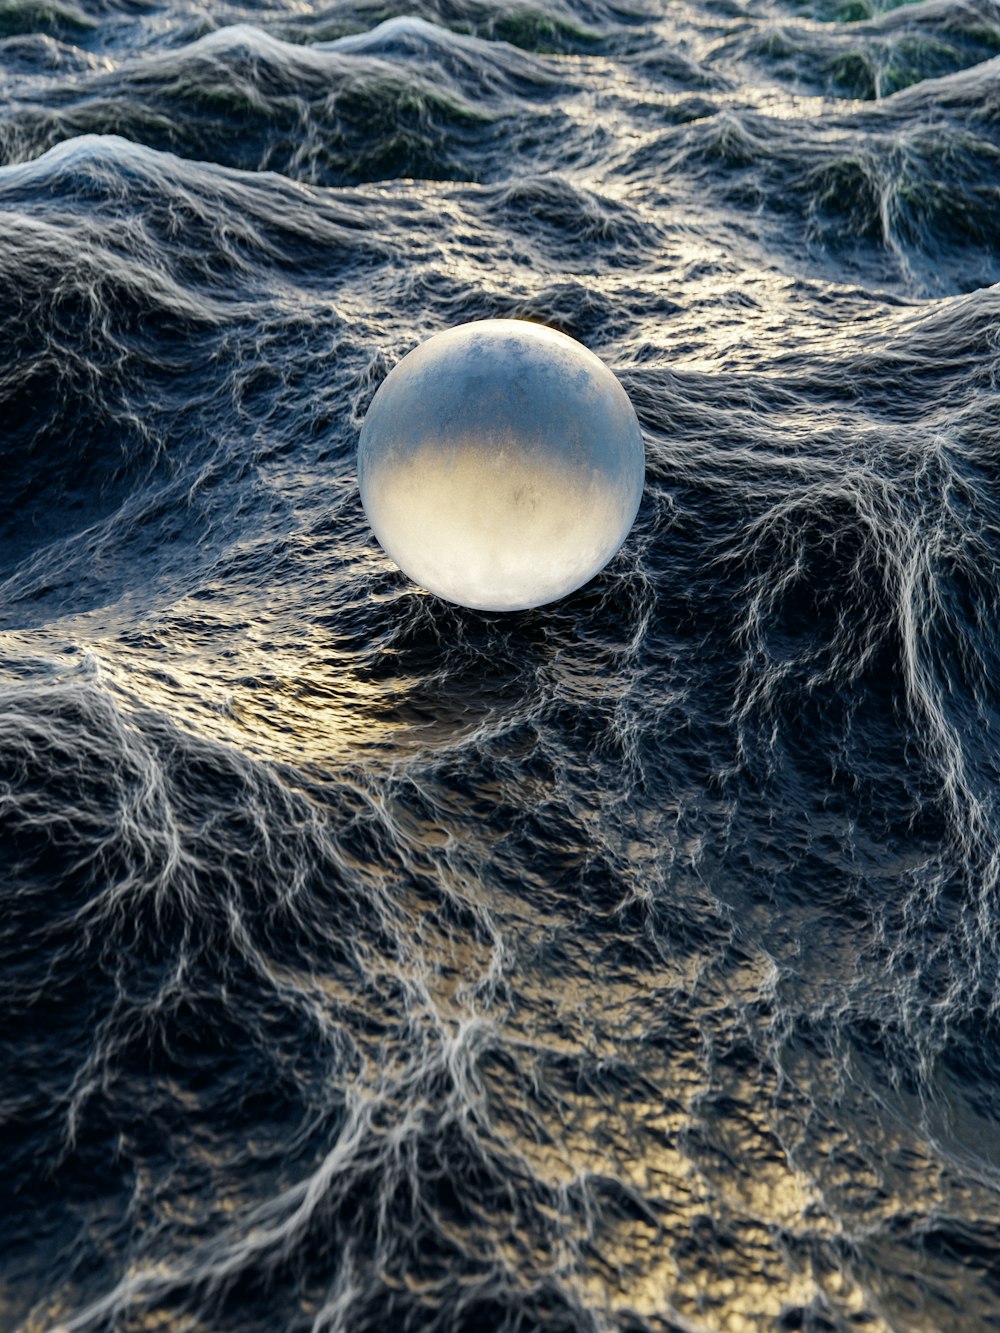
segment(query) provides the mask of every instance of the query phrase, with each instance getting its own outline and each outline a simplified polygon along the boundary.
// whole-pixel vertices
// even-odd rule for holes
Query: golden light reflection
[[[881,1299],[848,1256],[855,1238],[892,1223],[895,1191],[874,1189],[869,1200],[839,1204],[829,1173],[851,1160],[852,1144],[838,1141],[838,1127],[783,1083],[776,1065],[761,1059],[745,1069],[727,1058],[745,1012],[774,986],[774,966],[765,955],[742,955],[668,978],[643,1009],[634,981],[585,972],[561,977],[558,989],[518,981],[530,1021],[513,1016],[504,1030],[542,1103],[536,1118],[503,1119],[518,1093],[500,1074],[495,1106],[509,1148],[521,1156],[529,1173],[568,1197],[588,1196],[587,1208],[575,1212],[572,1273],[583,1298],[595,1308],[676,1322],[698,1332],[764,1333],[781,1317],[808,1320],[808,1312],[832,1308],[861,1320],[876,1333],[890,1333],[894,1326],[881,1312]],[[889,1162],[920,1142],[898,1126],[898,1137],[873,1146],[873,1156]],[[812,1144],[808,1169],[790,1144],[807,1140]],[[942,1204],[935,1190],[913,1203],[921,1211]],[[651,1041],[650,1014],[662,1015],[662,1035]]]
[[[487,708],[476,710],[474,699],[451,702],[428,697],[417,681],[388,669],[384,679],[364,678],[356,652],[337,646],[336,636],[317,624],[267,614],[255,605],[229,599],[207,614],[203,604],[177,603],[157,631],[123,638],[103,626],[99,614],[83,616],[43,634],[6,633],[0,640],[21,652],[29,648],[36,655],[51,641],[45,672],[55,681],[63,673],[85,673],[117,694],[126,707],[151,708],[208,738],[237,746],[258,758],[304,766],[329,763],[354,753],[387,760],[421,749],[458,742],[481,725]],[[373,550],[372,559],[385,560]]]
[[[779,1317],[831,1307],[879,1333],[898,1327],[882,1311],[906,1305],[908,1276],[877,1258],[901,1219],[987,1215],[968,1181],[943,1176],[917,1130],[887,1116],[867,1117],[852,1105],[841,1115],[799,1092],[770,1050],[771,1033],[759,1025],[779,981],[772,960],[763,952],[731,948],[727,932],[716,949],[678,950],[655,971],[600,967],[568,954],[556,985],[539,951],[562,925],[543,908],[493,895],[492,908],[508,934],[491,939],[425,914],[415,888],[413,955],[401,964],[447,1031],[470,1013],[470,986],[501,965],[509,1001],[490,1010],[498,1048],[511,1058],[483,1065],[492,1135],[549,1197],[568,1201],[554,1218],[547,1263],[595,1309],[673,1320],[691,1330],[766,1333]],[[236,743],[284,757],[302,745],[309,728],[319,729],[316,752],[324,758],[361,743],[399,754],[422,727],[392,714],[372,733],[357,730],[384,706],[383,686],[355,679],[319,629],[304,627],[296,650],[276,646],[274,633],[243,624],[233,657],[204,661],[195,642],[134,646],[100,668],[120,691]],[[443,891],[474,897],[477,885],[462,880],[461,847],[446,810],[432,823],[388,798],[385,810],[413,857],[425,857]],[[346,979],[273,964],[272,986],[310,998],[320,1019],[354,999]],[[632,830],[629,860],[652,868],[654,830]],[[394,1057],[405,1074],[406,1054],[372,1047],[370,1066],[391,1079]],[[56,1327],[64,1311],[48,1305],[23,1323],[26,1333]],[[171,1205],[187,1227],[197,1223],[200,1204],[179,1195]],[[242,1199],[217,1192],[219,1214],[239,1215]],[[512,1266],[522,1261],[522,1236],[508,1240]],[[980,1312],[970,1311],[954,1328],[973,1331]],[[698,893],[697,883],[676,882],[673,893]],[[811,1068],[811,1087],[823,1086],[823,1067]],[[155,1327],[171,1329],[170,1315],[160,1310]],[[828,1087],[838,1086],[838,1070],[828,1069]],[[213,1161],[194,1154],[210,1177]]]

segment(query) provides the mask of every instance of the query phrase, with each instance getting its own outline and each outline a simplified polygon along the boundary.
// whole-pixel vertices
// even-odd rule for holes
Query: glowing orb
[[[417,584],[451,602],[484,610],[519,610],[546,604],[571,592],[590,580],[616,553],[632,526],[641,498],[644,473],[643,441],[635,412],[613,373],[593,354],[571,338],[540,325],[514,320],[485,320],[437,334],[408,354],[388,375],[372,401],[360,435],[358,477],[363,506],[376,537],[392,560]]]

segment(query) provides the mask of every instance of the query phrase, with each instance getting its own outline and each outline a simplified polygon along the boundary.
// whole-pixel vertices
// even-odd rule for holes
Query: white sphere
[[[374,533],[389,556],[417,584],[451,602],[483,610],[520,610],[551,602],[582,586],[608,562],[628,535],[640,503],[644,474],[643,439],[633,407],[614,375],[595,355],[571,338],[543,326],[518,320],[483,320],[437,334],[404,357],[379,387],[363,423],[358,452],[358,477],[362,503]]]

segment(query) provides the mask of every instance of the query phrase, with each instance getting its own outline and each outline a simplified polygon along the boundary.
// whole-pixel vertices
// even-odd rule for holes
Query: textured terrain
[[[1000,1329],[1000,711],[1000,178],[1000,8],[994,0],[928,0],[883,11],[860,0],[622,0],[354,0],[205,6],[132,0],[0,0],[0,1303],[0,1328],[135,1333],[733,1333]],[[633,536],[600,577],[562,604],[506,617],[456,610],[409,585],[369,536],[354,483],[358,425],[387,370],[425,336],[461,321],[500,315],[546,322],[585,342],[615,370],[639,412],[647,447],[647,489]]]

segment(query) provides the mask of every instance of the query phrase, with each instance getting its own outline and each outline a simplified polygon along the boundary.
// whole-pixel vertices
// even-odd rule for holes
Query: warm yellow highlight
[[[626,515],[619,496],[596,471],[570,472],[526,457],[514,447],[489,450],[471,445],[445,454],[431,447],[382,467],[373,478],[368,497],[369,516],[383,548],[419,585],[469,606],[514,607],[547,603],[566,589],[582,569],[597,569],[614,548]]]

